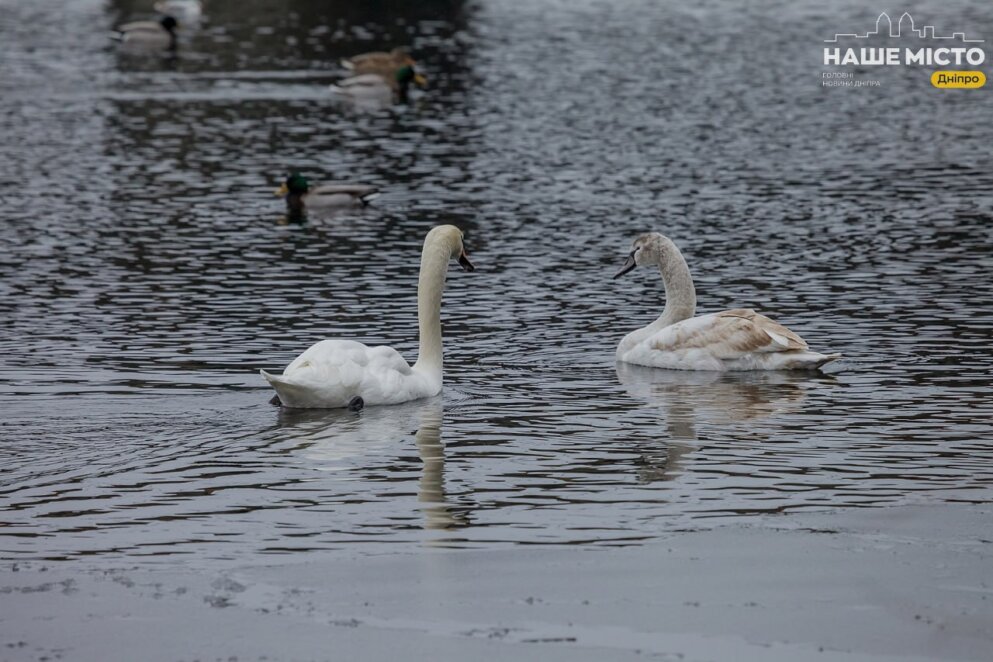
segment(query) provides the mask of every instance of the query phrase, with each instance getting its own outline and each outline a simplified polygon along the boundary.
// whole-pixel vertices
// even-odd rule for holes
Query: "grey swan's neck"
[[[648,326],[631,333],[623,339],[618,349],[619,353],[626,351],[668,326],[693,317],[696,311],[696,297],[694,284],[687,263],[676,245],[667,238],[659,236],[652,245],[653,251],[657,257],[657,263],[665,290],[665,306],[660,316]]]

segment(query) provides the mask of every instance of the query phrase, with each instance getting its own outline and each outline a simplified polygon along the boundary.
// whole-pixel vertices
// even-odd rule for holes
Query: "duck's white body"
[[[364,405],[390,405],[435,395],[441,391],[443,379],[442,341],[440,317],[440,308],[449,261],[455,256],[467,271],[473,269],[464,252],[461,231],[447,224],[431,229],[424,243],[418,287],[418,309],[420,344],[418,361],[411,367],[393,348],[385,346],[370,347],[351,340],[324,340],[313,345],[288,365],[281,375],[274,375],[262,370],[261,374],[275,388],[283,406],[294,408],[336,408],[350,406],[356,397],[361,398]]]
[[[373,73],[367,73],[350,77],[340,81],[336,84],[332,84],[329,88],[332,93],[339,97],[363,104],[387,106],[394,103],[395,87],[386,77]]]
[[[173,44],[174,36],[159,21],[136,21],[120,25],[116,30],[114,37],[126,44],[137,47],[160,48],[165,48]]]
[[[123,51],[134,53],[148,53],[166,50],[174,57],[177,46],[176,28],[178,24],[175,18],[169,14],[156,21],[139,21],[131,22],[121,25],[111,34],[111,38],[122,42]]]
[[[391,85],[389,77],[385,74],[369,73],[364,73],[351,76],[340,81],[336,87],[343,89],[358,90],[376,87],[384,87],[392,89],[395,85]]]
[[[810,351],[806,342],[790,330],[767,317],[749,309],[736,309],[695,317],[696,297],[690,272],[679,250],[671,240],[655,232],[637,238],[629,261],[618,275],[638,265],[651,264],[659,267],[666,289],[666,306],[660,317],[652,324],[628,334],[619,344],[616,355],[619,361],[656,368],[711,371],[813,369],[839,357]]]
[[[284,197],[290,211],[303,212],[305,207],[316,208],[346,207],[359,205],[365,206],[379,195],[378,190],[375,186],[353,183],[326,184],[315,186],[310,186],[308,181],[299,173],[292,173],[274,194]]]
[[[364,206],[379,195],[378,189],[374,186],[359,184],[324,184],[310,189],[303,197],[304,202],[307,206],[315,208],[320,207],[336,207],[360,205]]]

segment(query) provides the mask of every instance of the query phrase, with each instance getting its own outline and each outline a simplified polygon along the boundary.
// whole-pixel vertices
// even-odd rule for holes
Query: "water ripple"
[[[669,532],[766,513],[942,500],[989,501],[993,471],[991,433],[993,174],[981,145],[989,129],[990,96],[928,94],[891,71],[886,94],[820,88],[807,53],[843,8],[768,0],[735,12],[722,0],[666,8],[645,0],[474,4],[420,3],[389,25],[361,8],[299,2],[310,14],[276,16],[212,6],[205,26],[184,35],[178,60],[118,53],[103,38],[128,3],[46,1],[14,6],[0,25],[0,127],[7,138],[0,152],[14,176],[0,182],[4,235],[0,248],[0,432],[0,555],[6,558],[185,556],[212,559],[389,545],[638,544]],[[663,304],[658,276],[638,271],[622,282],[609,279],[632,237],[649,228],[669,233],[687,253],[703,311],[746,306],[767,312],[802,334],[815,349],[845,354],[829,375],[699,375],[615,367],[612,350],[625,332],[649,322]],[[427,228],[440,222],[461,226],[478,272],[451,272],[445,300],[446,388],[443,397],[400,407],[350,412],[278,412],[256,371],[283,366],[312,341],[339,335],[393,346],[414,357],[418,250]],[[407,108],[362,113],[338,106],[325,94],[339,56],[408,41],[433,83]],[[289,222],[271,191],[287,168],[303,168],[315,180],[340,178],[375,183],[386,192],[372,207]],[[752,36],[773,27],[782,40],[774,53]],[[943,21],[962,25],[969,11],[942,6]],[[31,20],[48,34],[23,32]]]

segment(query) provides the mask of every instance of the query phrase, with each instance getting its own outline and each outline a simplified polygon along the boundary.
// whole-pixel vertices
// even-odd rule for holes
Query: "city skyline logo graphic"
[[[825,43],[838,43],[840,38],[859,39],[870,39],[880,35],[892,38],[910,37],[915,36],[921,39],[950,40],[950,41],[959,40],[963,43],[985,43],[984,39],[967,38],[965,32],[954,32],[949,36],[936,34],[936,25],[925,25],[921,28],[917,28],[913,16],[908,12],[904,12],[895,24],[886,12],[881,12],[877,18],[875,29],[862,34],[856,33],[836,33],[833,38],[824,40]]]

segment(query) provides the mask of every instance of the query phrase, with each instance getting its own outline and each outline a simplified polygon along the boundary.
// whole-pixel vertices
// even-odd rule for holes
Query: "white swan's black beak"
[[[463,249],[458,258],[458,262],[464,271],[468,272],[472,272],[476,269],[469,259],[464,249]]]
[[[636,254],[632,251],[633,252],[629,255],[620,269],[613,277],[615,279],[631,271],[637,266],[634,255]]]

